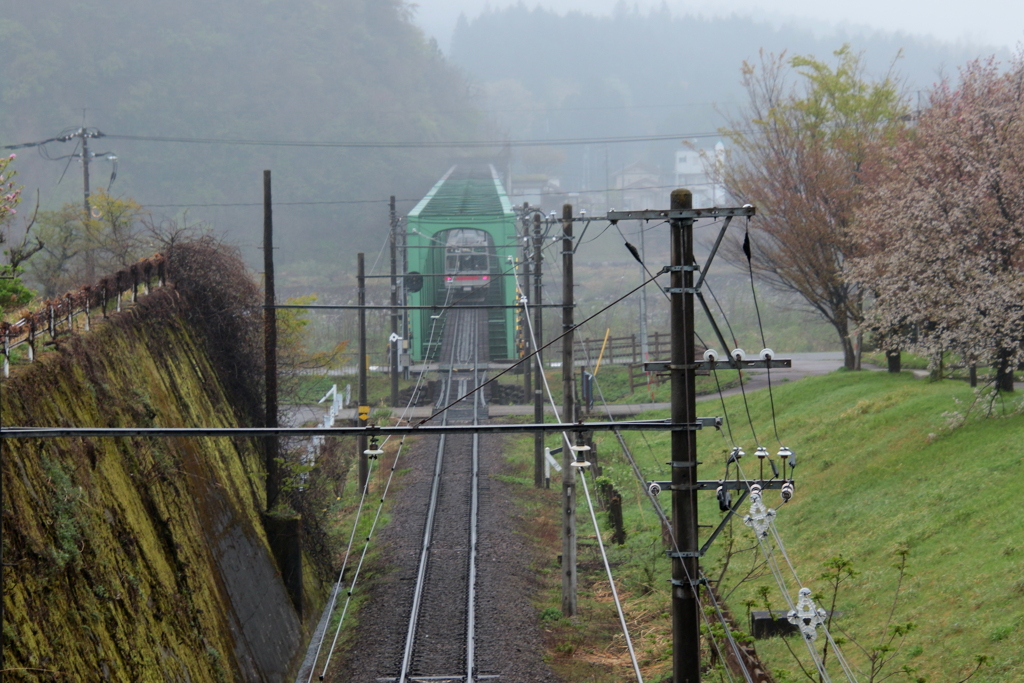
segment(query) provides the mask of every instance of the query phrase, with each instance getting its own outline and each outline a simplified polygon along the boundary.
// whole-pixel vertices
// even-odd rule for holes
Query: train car
[[[483,230],[470,228],[448,230],[445,248],[445,287],[450,290],[482,293],[490,283],[492,274],[491,256],[493,252],[493,244],[490,234]]]
[[[495,361],[515,358],[515,284],[509,267],[516,253],[516,217],[494,166],[459,166],[450,169],[407,216],[407,281],[422,282],[418,291],[408,295],[409,305],[435,306],[487,304],[496,307],[488,310],[489,359]],[[440,350],[440,329],[430,310],[411,310],[409,314],[410,328],[409,352],[413,363],[436,361]]]

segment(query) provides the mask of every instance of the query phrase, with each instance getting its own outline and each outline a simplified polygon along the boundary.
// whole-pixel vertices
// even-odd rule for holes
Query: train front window
[[[461,255],[459,258],[459,272],[473,272],[482,270],[485,268],[486,258],[481,259],[481,257],[470,254],[468,255]]]

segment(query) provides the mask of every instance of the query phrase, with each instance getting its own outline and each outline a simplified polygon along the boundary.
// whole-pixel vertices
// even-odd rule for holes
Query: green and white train
[[[436,361],[440,350],[440,329],[437,318],[448,306],[485,305],[495,307],[488,310],[489,360],[502,361],[514,358],[516,353],[514,328],[516,295],[513,266],[517,250],[516,217],[494,166],[453,166],[407,216],[407,282],[422,282],[419,290],[408,295],[409,305],[432,306],[437,310],[414,309],[410,311],[410,352],[413,363]]]

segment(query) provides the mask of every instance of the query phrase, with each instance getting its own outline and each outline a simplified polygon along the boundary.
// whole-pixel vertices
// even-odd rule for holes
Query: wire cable
[[[671,522],[667,517],[659,504],[647,487],[642,475],[630,454],[621,434],[618,430],[614,431],[630,462],[635,474],[638,478],[641,486],[645,491],[657,513],[661,522],[665,528],[669,530],[673,547],[678,553],[679,549],[676,541]],[[740,662],[747,683],[753,683],[752,678],[747,670],[737,646],[731,635],[731,630],[727,622],[723,620],[722,625],[731,642],[738,661]],[[697,587],[700,584],[694,580],[684,562],[682,567],[687,577],[688,582],[694,594],[698,607],[701,603],[700,593]],[[697,610],[708,629],[708,633],[711,634],[711,625],[707,615],[702,608]],[[718,651],[721,658],[725,661],[716,639],[711,636],[710,640],[712,644]],[[548,393],[554,408],[554,404],[549,388]],[[566,436],[563,432],[563,436],[568,446],[568,441]],[[545,386],[547,386],[546,377],[542,374],[544,378]],[[647,280],[641,287],[647,284],[652,280]],[[529,315],[526,316],[529,326],[530,320]],[[530,325],[531,336],[532,334],[532,325]],[[576,326],[577,334],[579,326]],[[557,407],[555,410],[557,416]],[[729,674],[731,680],[731,671]],[[607,404],[605,405],[607,411]],[[650,447],[649,441],[648,446]]]
[[[753,275],[752,266],[752,251],[749,236],[749,224],[750,220],[748,216],[743,249],[748,261],[748,266],[749,280],[763,349],[767,349],[767,345],[764,332]],[[773,428],[776,440],[780,446],[783,446],[778,434],[771,378],[771,358],[768,358],[767,368],[767,377],[771,411]]]
[[[595,516],[584,473],[580,471],[579,473],[582,479],[588,505],[604,564],[611,588],[620,622],[630,655],[632,665],[639,683],[644,683],[638,664],[632,642],[615,585],[614,580],[604,547],[600,529]],[[528,301],[523,296],[524,317],[527,322],[533,348],[538,347],[532,324],[532,317],[529,312]],[[554,401],[552,393],[545,372],[539,373],[543,383],[556,420],[560,420],[557,406]],[[562,431],[562,437],[566,448],[571,449],[572,445],[566,432]],[[573,327],[567,333],[577,328]]]
[[[334,635],[321,676],[321,681],[326,672],[344,622],[352,595],[355,590],[363,562],[370,544],[372,536],[380,517],[395,470],[404,448],[406,437],[402,436],[390,474],[380,499],[375,517],[365,541],[356,572],[350,584],[345,604]],[[346,555],[332,598],[330,612],[333,613],[351,549],[353,539],[357,529],[364,499],[367,493],[372,472],[372,463],[371,463],[353,529]],[[425,373],[421,373],[410,395],[409,400],[402,413],[397,419],[399,423],[405,419],[412,406],[422,382]],[[321,636],[310,672],[309,682],[312,679],[327,631],[325,629]],[[431,340],[438,330],[438,321],[435,319],[431,327]],[[392,436],[388,435],[381,444],[386,444]]]
[[[602,313],[620,302],[665,272],[661,271],[653,277],[610,303],[584,320],[563,332],[529,354],[485,382],[462,397],[457,399],[426,418],[420,421],[417,426],[421,425],[436,417],[449,408],[479,391],[489,384],[532,358],[548,347],[574,331],[575,328],[585,324]]]

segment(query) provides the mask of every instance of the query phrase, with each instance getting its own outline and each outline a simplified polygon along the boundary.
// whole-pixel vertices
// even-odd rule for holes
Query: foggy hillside
[[[756,60],[759,50],[816,56],[826,60],[845,43],[864,55],[869,76],[883,76],[901,50],[896,69],[903,77],[912,106],[944,74],[955,75],[957,67],[981,54],[971,48],[884,32],[850,35],[839,29],[827,37],[796,26],[777,27],[748,18],[709,19],[674,15],[667,9],[646,13],[621,9],[612,16],[595,16],[572,12],[565,15],[521,4],[504,9],[487,11],[471,22],[461,17],[452,38],[451,59],[475,76],[490,99],[487,106],[512,138],[530,139],[713,133],[725,124],[722,114],[744,102],[739,73],[744,60]],[[562,174],[563,185],[579,189],[602,188],[606,175],[639,158],[669,171],[680,140],[668,142],[613,145],[571,150],[541,158],[537,153],[519,155],[517,171]]]
[[[401,142],[479,138],[478,121],[462,78],[412,22],[407,6],[399,0],[314,0],[134,2],[130,0],[55,0],[7,3],[0,24],[4,58],[0,63],[0,145],[39,141],[84,124],[110,136],[91,142],[90,151],[116,153],[119,166],[112,194],[133,198],[159,215],[175,216],[191,205],[190,220],[206,220],[243,245],[252,263],[262,226],[262,169],[272,168],[280,263],[312,259],[321,264],[351,260],[355,247],[375,252],[381,242],[373,230],[387,226],[387,197],[419,198],[447,167],[449,150],[338,148],[208,144],[117,139],[115,135],[251,141],[356,142]],[[81,161],[45,160],[32,149],[20,149],[16,167],[27,199],[39,188],[44,210],[82,201]],[[93,187],[107,187],[113,164],[101,159],[91,165]],[[54,158],[73,154],[75,142],[47,144],[45,152]]]

